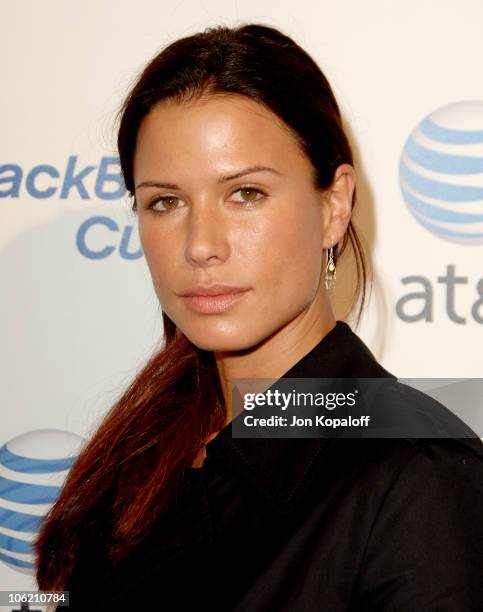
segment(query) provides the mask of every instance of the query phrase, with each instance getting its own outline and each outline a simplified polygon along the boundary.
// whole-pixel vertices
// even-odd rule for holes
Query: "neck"
[[[221,352],[215,352],[215,357],[226,407],[228,424],[233,419],[232,402],[232,387],[233,381],[240,378],[253,379],[263,378],[272,379],[278,379],[322,340],[325,335],[333,328],[336,323],[329,300],[322,304],[318,300],[314,300],[307,309],[286,325],[251,348],[243,351]]]

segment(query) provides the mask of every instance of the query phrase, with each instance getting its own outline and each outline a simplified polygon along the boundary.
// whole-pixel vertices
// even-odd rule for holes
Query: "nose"
[[[219,208],[215,202],[205,202],[202,204],[198,202],[193,204],[188,217],[188,223],[185,254],[186,259],[191,265],[198,266],[202,266],[211,265],[225,261],[229,255],[228,232],[227,222]]]

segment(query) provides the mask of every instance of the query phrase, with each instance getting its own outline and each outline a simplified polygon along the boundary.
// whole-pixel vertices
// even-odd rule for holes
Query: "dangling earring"
[[[325,274],[325,285],[327,290],[331,290],[335,288],[336,274],[336,268],[334,258],[333,249],[332,245],[328,251],[328,259]]]

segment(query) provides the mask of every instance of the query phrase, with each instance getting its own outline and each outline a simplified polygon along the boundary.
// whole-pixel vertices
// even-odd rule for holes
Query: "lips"
[[[187,295],[182,297],[188,307],[193,311],[202,314],[217,314],[222,313],[232,307],[246,296],[249,291],[248,289],[233,288],[233,287],[228,288],[224,287],[225,293],[203,294],[197,293],[193,295]],[[219,291],[219,288],[210,287],[209,291]],[[200,289],[195,290],[200,292]]]
[[[180,294],[183,297],[212,296],[223,296],[241,293],[247,290],[247,288],[237,286],[222,284],[215,284],[211,285],[197,285],[190,288]]]

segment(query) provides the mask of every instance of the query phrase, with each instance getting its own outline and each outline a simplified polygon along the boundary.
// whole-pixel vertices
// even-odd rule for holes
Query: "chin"
[[[182,330],[184,335],[189,339],[191,343],[203,350],[215,352],[232,352],[244,350],[251,348],[258,343],[258,338],[247,333],[247,329],[234,328],[228,325],[226,329],[218,330],[210,330],[208,324],[201,329],[193,330]]]

